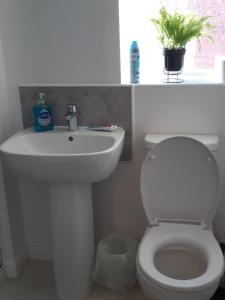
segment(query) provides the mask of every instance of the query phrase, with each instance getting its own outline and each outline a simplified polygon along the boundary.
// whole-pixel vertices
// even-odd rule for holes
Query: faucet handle
[[[74,104],[68,104],[67,109],[67,113],[76,113],[77,112],[76,107],[76,105]]]

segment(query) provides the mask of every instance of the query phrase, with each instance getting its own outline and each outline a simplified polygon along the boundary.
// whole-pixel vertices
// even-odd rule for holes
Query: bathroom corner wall
[[[23,218],[21,210],[21,205],[18,195],[18,189],[16,193],[16,185],[14,185],[14,180],[12,176],[7,176],[6,172],[3,177],[3,164],[0,158],[0,246],[3,257],[4,268],[8,277],[16,277],[21,269],[24,261],[27,257],[27,249],[25,244],[25,240],[23,222]],[[0,143],[4,141],[9,136],[11,127],[10,121],[11,117],[10,113],[8,97],[8,85],[5,67],[4,54],[2,43],[2,36],[0,33]],[[16,197],[11,197],[13,192]],[[7,181],[7,187],[5,184]]]

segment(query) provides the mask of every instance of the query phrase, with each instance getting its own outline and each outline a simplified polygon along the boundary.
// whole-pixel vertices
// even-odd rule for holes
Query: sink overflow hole
[[[68,139],[69,141],[73,141],[74,139],[71,135]]]

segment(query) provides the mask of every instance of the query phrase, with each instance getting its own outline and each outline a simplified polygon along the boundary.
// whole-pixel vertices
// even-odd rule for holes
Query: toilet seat
[[[160,223],[160,225],[152,228],[146,233],[140,245],[137,260],[137,264],[139,271],[147,280],[164,289],[180,291],[180,292],[200,290],[210,286],[220,279],[223,273],[224,267],[223,255],[217,242],[211,231],[203,229],[201,225],[180,224],[164,223]],[[198,277],[187,280],[182,280],[170,278],[159,272],[154,265],[154,257],[158,250],[168,245],[172,245],[177,244],[199,251],[200,254],[204,256],[207,262],[207,266],[205,272]]]

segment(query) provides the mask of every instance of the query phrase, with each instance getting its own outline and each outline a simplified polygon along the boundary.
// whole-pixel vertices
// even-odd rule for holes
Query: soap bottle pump
[[[34,123],[34,130],[37,132],[52,130],[53,129],[52,114],[52,108],[46,104],[46,98],[45,93],[41,92],[39,93],[38,94],[38,101],[37,105],[33,107]]]

